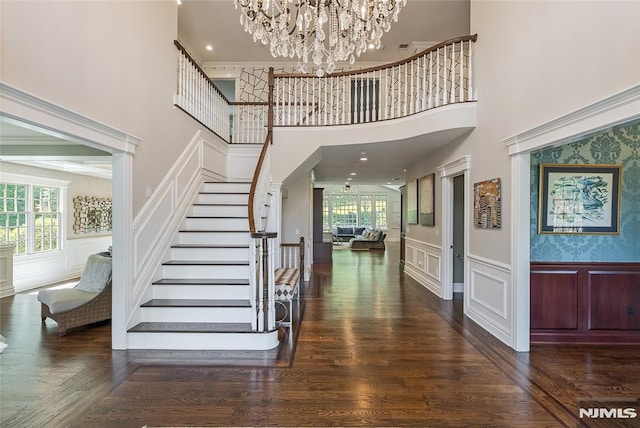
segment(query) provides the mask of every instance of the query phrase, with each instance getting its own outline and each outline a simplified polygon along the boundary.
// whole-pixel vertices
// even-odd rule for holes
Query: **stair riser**
[[[266,350],[275,348],[278,344],[278,331],[263,333],[127,333],[127,349],[164,349],[187,350]]]
[[[250,299],[251,294],[249,286],[215,285],[188,285],[178,284],[174,285],[164,284],[161,285],[155,284],[152,291],[154,299],[214,299],[218,300],[229,299]]]
[[[197,199],[198,203],[205,204],[248,204],[248,194],[222,193],[200,193]]]
[[[249,266],[201,266],[193,265],[189,266],[181,265],[162,265],[162,274],[163,278],[194,279],[212,279],[219,278],[242,279],[249,279]]]
[[[208,230],[213,231],[230,230],[234,231],[243,230],[249,230],[248,218],[187,218],[183,223],[182,230]]]
[[[199,261],[226,261],[248,260],[249,254],[249,247],[245,248],[172,248],[169,254],[171,260],[176,261],[184,261],[188,260]]]
[[[142,322],[165,322],[170,319],[171,322],[234,323],[250,323],[251,312],[251,308],[223,308],[175,307],[143,307],[141,312]]]
[[[202,233],[194,232],[180,232],[178,235],[178,244],[184,244],[210,245],[213,244],[227,244],[231,245],[236,244],[248,244],[252,239],[248,231],[246,232],[200,232]]]
[[[248,217],[248,208],[244,205],[194,205],[191,210],[191,216],[210,217]]]
[[[248,193],[250,190],[250,183],[230,183],[221,182],[217,183],[204,183],[201,188],[201,192],[208,192],[231,193]]]

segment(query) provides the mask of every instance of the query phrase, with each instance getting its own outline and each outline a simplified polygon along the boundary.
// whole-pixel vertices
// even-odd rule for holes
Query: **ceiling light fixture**
[[[355,172],[351,172],[350,174],[351,176],[355,176],[357,174]]]
[[[391,28],[391,22],[397,22],[399,11],[407,4],[405,0],[235,0],[235,6],[241,8],[240,22],[243,26],[245,31],[253,35],[253,40],[269,46],[273,57],[298,57],[298,72],[307,72],[306,65],[311,61],[314,65],[318,76],[333,72],[337,62],[349,60],[352,65],[356,57],[366,51],[369,43],[378,48],[382,47],[381,36]]]
[[[212,45],[206,45],[206,50],[208,51],[212,51],[213,49]]]

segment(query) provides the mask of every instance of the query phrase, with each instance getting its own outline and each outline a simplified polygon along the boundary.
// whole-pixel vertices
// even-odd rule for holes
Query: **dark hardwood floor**
[[[633,407],[640,413],[640,346],[586,346],[534,345],[529,353],[515,353],[462,315],[461,299],[444,302],[398,270],[398,244],[390,244],[386,251],[334,251],[332,266],[315,266],[313,277],[304,290],[305,309],[299,329],[284,330],[281,348],[266,352],[211,352],[111,351],[109,322],[74,330],[59,339],[54,321],[41,325],[38,305],[34,295],[22,294],[0,300],[0,331],[10,345],[0,356],[0,426],[9,427],[275,426],[485,426],[508,427],[605,426],[640,426],[639,420],[579,419],[578,409],[596,399],[616,406]]]

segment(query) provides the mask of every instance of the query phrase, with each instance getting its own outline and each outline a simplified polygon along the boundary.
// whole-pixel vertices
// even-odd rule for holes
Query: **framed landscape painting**
[[[420,178],[419,189],[420,187],[419,214],[419,220],[421,225],[426,226],[434,226],[435,224],[434,206],[435,194],[435,174],[433,173]]]
[[[418,179],[414,180],[409,180],[406,185],[407,193],[407,224],[418,224]]]
[[[621,165],[578,165],[540,164],[539,209],[538,229],[539,233],[572,234],[620,234]]]

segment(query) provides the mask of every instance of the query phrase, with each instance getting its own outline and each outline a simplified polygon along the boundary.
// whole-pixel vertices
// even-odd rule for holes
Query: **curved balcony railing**
[[[274,99],[274,126],[315,126],[357,124],[404,117],[444,105],[475,100],[472,83],[472,47],[478,35],[461,37],[444,42],[423,51],[405,60],[387,65],[354,71],[336,73],[322,77],[298,74],[275,74]]]

